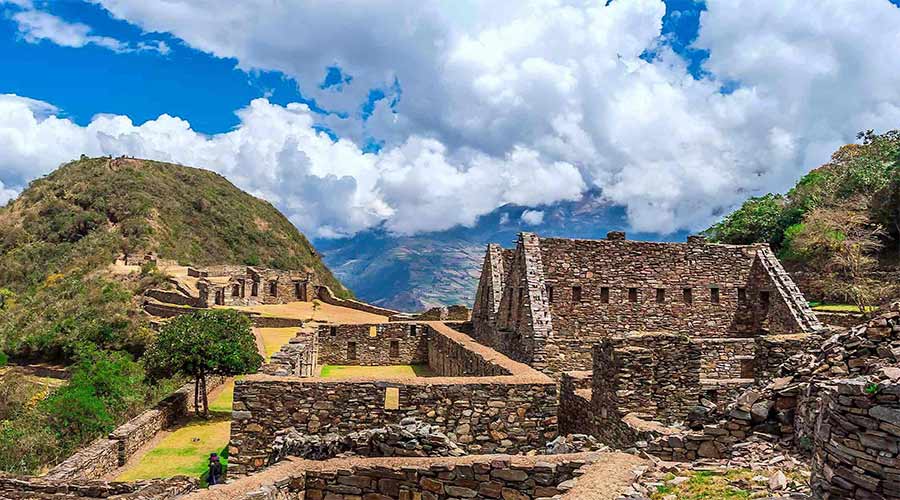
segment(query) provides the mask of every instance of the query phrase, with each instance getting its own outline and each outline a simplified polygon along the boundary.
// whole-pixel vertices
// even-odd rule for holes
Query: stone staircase
[[[802,293],[769,247],[758,249],[757,255],[761,264],[774,283],[776,290],[783,300],[793,317],[804,332],[814,332],[824,327],[812,311]]]

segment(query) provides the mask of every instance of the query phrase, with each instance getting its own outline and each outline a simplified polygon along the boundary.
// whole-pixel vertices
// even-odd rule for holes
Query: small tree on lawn
[[[258,353],[254,336],[251,331],[251,323],[248,317],[236,311],[227,309],[201,311],[177,317],[163,327],[145,355],[145,362],[149,372],[158,378],[181,374],[193,378],[195,387],[194,396],[195,411],[199,416],[201,405],[204,416],[208,416],[208,404],[206,386],[207,377],[211,375],[231,376],[255,372],[261,366],[262,358]]]

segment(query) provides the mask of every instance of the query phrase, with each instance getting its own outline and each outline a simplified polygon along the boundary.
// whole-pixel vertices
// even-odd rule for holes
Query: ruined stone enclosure
[[[753,337],[770,334],[810,333],[822,327],[802,296],[767,245],[732,245],[710,244],[700,237],[690,237],[687,243],[664,243],[629,241],[622,232],[611,232],[605,240],[543,238],[531,233],[521,233],[514,249],[505,249],[493,244],[488,246],[473,310],[474,338],[549,375],[557,376],[565,370],[591,370],[592,346],[603,339],[633,331],[678,332],[699,339],[710,339],[703,363],[709,378],[753,378],[753,353],[748,351]]]
[[[431,429],[466,454],[506,453],[519,454],[542,449],[557,433],[557,384],[549,377],[476,342],[447,324],[437,322],[391,323],[369,325],[321,325],[314,337],[286,345],[284,356],[274,355],[272,364],[263,367],[262,373],[238,381],[235,390],[231,429],[230,472],[244,474],[260,470],[271,463],[277,435],[289,430],[300,436],[342,436],[414,421]],[[436,376],[424,378],[376,378],[328,379],[299,376],[290,359],[308,359],[311,349],[317,358],[328,363],[376,366],[380,364],[426,363]],[[428,456],[429,448],[422,446],[403,451],[392,449],[389,454],[405,453],[409,456]],[[377,455],[383,453],[382,449],[371,451]]]

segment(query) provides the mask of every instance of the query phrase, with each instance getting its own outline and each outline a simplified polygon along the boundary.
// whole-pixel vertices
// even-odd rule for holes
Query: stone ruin
[[[644,459],[671,461],[720,461],[742,464],[760,442],[768,443],[762,453],[788,448],[809,456],[815,498],[900,499],[900,313],[897,309],[850,329],[825,329],[809,308],[799,290],[766,245],[714,245],[692,236],[687,243],[632,242],[616,231],[601,241],[558,239],[522,233],[514,250],[489,245],[470,322],[465,308],[450,308],[413,316],[337,298],[322,286],[314,291],[323,301],[386,315],[391,321],[368,324],[325,324],[288,342],[259,372],[236,382],[229,462],[233,484],[217,487],[212,498],[274,499],[501,498],[581,498],[591,473],[611,457],[636,466]],[[323,379],[314,376],[321,365],[427,365],[434,377]],[[606,468],[600,481],[612,481],[614,473]],[[253,480],[252,492],[240,486]],[[632,489],[631,498],[646,498]]]
[[[709,373],[723,372],[729,378],[752,378],[752,353],[729,349],[760,335],[810,333],[823,328],[801,293],[767,245],[732,245],[710,244],[700,237],[690,237],[687,243],[630,242],[622,232],[610,232],[606,240],[583,240],[540,237],[531,233],[521,233],[515,249],[504,249],[492,243],[487,249],[472,314],[475,339],[557,378],[563,371],[591,369],[593,346],[603,339],[633,331],[672,332],[711,342],[707,354],[722,353],[721,359],[709,358]]]

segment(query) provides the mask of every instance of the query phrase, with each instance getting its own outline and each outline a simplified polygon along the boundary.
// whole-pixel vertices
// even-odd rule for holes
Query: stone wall
[[[846,498],[900,499],[900,454],[897,447],[900,442],[900,383],[873,385],[864,378],[836,382],[834,387],[824,397],[825,403],[819,416],[814,445],[814,456],[811,483],[814,494],[819,498],[829,499]]]
[[[182,476],[168,479],[158,479],[134,482],[118,482],[75,480],[65,480],[5,475],[0,472],[0,498],[7,499],[52,500],[67,500],[113,498],[124,500],[165,500],[177,498],[199,488],[196,481]]]
[[[684,335],[660,333],[637,333],[626,336],[607,339],[595,346],[592,397],[596,412],[600,413],[601,419],[618,418],[625,414],[635,412],[666,422],[683,420],[698,403],[701,390],[699,373],[700,367],[700,354],[696,344]]]
[[[754,378],[754,364],[755,340],[751,338],[698,338],[694,340],[698,345],[701,357],[700,368],[700,378],[707,379],[729,379]]]
[[[291,427],[315,435],[333,433],[342,434],[394,424],[409,416],[433,425],[469,453],[521,453],[542,449],[545,443],[557,435],[557,390],[553,380],[523,364],[513,361],[442,324],[430,324],[427,334],[434,346],[431,360],[439,373],[472,373],[480,376],[454,377],[405,378],[377,380],[355,379],[347,380],[309,379],[253,375],[237,382],[232,416],[230,470],[239,474],[256,470],[264,466],[277,432]],[[449,356],[449,360],[439,361],[435,357]]]
[[[77,452],[50,470],[44,477],[49,480],[61,481],[72,480],[92,480],[102,478],[124,465],[133,454],[162,430],[170,426],[193,410],[193,384],[186,384],[152,408],[147,410],[115,429],[105,438],[99,438]],[[224,382],[223,377],[210,377],[207,381],[207,391],[212,391]]]
[[[503,356],[490,349],[484,347],[465,335],[445,327],[438,326],[428,328],[429,338],[427,346],[429,366],[433,372],[439,375],[449,377],[478,377],[510,375],[516,368],[507,363]]]
[[[766,381],[780,376],[779,370],[781,365],[790,357],[796,354],[811,351],[824,340],[821,336],[814,334],[790,334],[786,335],[772,335],[755,337],[755,356],[754,367],[755,377],[760,381]]]
[[[817,310],[816,315],[822,323],[826,325],[847,328],[853,327],[865,322],[869,319],[869,316],[861,313],[831,312],[818,311]]]
[[[316,286],[315,291],[318,299],[325,303],[342,307],[358,310],[369,313],[388,317],[400,314],[400,311],[380,307],[351,299],[343,299],[334,295],[330,288],[324,285]]]
[[[308,333],[298,332],[298,334],[271,356],[269,361],[261,367],[260,372],[271,375],[282,376],[310,377],[316,375],[318,370],[318,336],[317,332]]]
[[[427,325],[420,323],[385,322],[374,324],[356,324],[322,325],[318,327],[318,364],[376,366],[422,364],[428,363],[428,338]]]
[[[483,263],[479,282],[476,292],[475,302],[472,309],[473,336],[476,340],[491,345],[491,338],[495,335],[497,315],[513,255],[513,250],[503,249],[499,244],[488,244]]]
[[[551,381],[518,383],[505,377],[467,378],[398,379],[388,381],[336,381],[272,378],[256,375],[237,381],[231,431],[230,471],[240,474],[261,468],[270,454],[275,432],[290,427],[304,429],[308,434],[346,433],[397,423],[404,418],[413,417],[434,425],[469,453],[521,453],[541,449],[546,442],[556,436],[556,385]],[[397,405],[389,405],[389,392],[396,389]]]
[[[765,244],[744,246],[708,244],[701,238],[690,238],[688,243],[628,242],[621,233],[611,233],[607,240],[585,240],[542,238],[523,232],[508,262],[497,248],[488,248],[473,315],[477,340],[550,374],[590,368],[592,344],[623,331],[672,331],[702,337],[747,337],[766,329],[776,333],[807,331],[820,326],[793,283]],[[497,301],[496,286],[504,286]]]
[[[324,461],[299,460],[274,466],[261,475],[238,479],[231,483],[187,496],[185,500],[208,500],[222,498],[245,500],[329,499],[404,500],[422,499],[427,500],[472,498],[485,499],[529,500],[539,498],[594,498],[592,486],[601,483],[611,492],[620,491],[630,484],[632,469],[645,463],[641,459],[621,453],[586,452],[543,456],[488,455],[452,458],[341,458]],[[248,492],[248,487],[257,488]]]
[[[591,404],[592,371],[575,371],[573,372],[564,372],[560,379],[560,388],[558,418],[559,431],[561,435],[576,434],[587,434],[592,435],[596,434],[593,423],[593,410]]]

